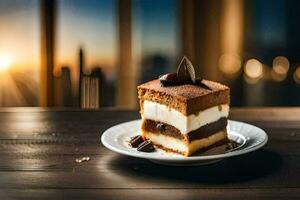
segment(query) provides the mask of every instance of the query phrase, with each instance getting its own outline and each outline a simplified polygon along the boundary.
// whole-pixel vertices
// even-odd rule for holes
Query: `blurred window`
[[[62,65],[70,69],[74,96],[77,96],[79,73],[79,50],[82,46],[84,57],[84,72],[89,75],[93,69],[100,67],[104,73],[106,78],[106,88],[110,88],[105,93],[104,105],[113,105],[114,101],[114,91],[116,79],[116,58],[117,54],[116,41],[116,0],[59,0],[57,5],[56,46],[56,65],[55,74],[59,76]]]
[[[40,22],[39,1],[35,0],[28,0],[24,1],[20,0],[1,0],[0,3],[0,78],[0,106],[38,106],[39,79],[40,51]]]
[[[150,0],[133,0],[133,38],[135,63],[140,66],[140,78],[139,82],[144,82],[153,79],[159,75],[168,72],[176,70],[178,52],[180,49],[178,38],[179,24],[177,9],[177,1],[171,0],[152,1]]]

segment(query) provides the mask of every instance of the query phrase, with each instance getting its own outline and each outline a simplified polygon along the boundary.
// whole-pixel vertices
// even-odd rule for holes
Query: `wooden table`
[[[105,110],[97,111],[61,110],[34,108],[2,108],[0,112],[0,199],[134,199],[138,200],[157,199],[283,199],[300,199],[300,108],[232,109],[231,118],[252,123],[266,130],[269,136],[269,143],[262,149],[246,155],[227,159],[213,165],[194,167],[169,167],[157,165],[142,159],[137,159],[119,155],[104,148],[100,143],[100,135],[107,128],[118,123],[139,118],[138,111],[127,111]],[[85,155],[91,157],[91,161],[80,163],[75,163],[75,159]]]

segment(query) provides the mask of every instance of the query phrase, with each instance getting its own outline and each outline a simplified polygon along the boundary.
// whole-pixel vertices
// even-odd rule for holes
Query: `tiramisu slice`
[[[144,138],[151,140],[156,147],[169,151],[181,154],[185,156],[189,156],[196,152],[206,150],[214,146],[227,142],[227,134],[226,130],[230,99],[229,94],[229,89],[227,86],[211,81],[198,79],[193,77],[189,80],[182,81],[178,81],[180,74],[170,74],[166,75],[159,80],[154,80],[143,84],[138,87],[138,93],[140,101],[140,110],[142,118],[141,133]],[[190,63],[185,63],[186,70],[190,70],[186,67]],[[192,77],[194,73],[186,73]]]

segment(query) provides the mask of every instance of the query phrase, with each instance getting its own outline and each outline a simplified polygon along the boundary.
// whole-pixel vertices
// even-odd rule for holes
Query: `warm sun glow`
[[[0,71],[2,71],[8,69],[11,65],[11,57],[7,55],[0,55]]]

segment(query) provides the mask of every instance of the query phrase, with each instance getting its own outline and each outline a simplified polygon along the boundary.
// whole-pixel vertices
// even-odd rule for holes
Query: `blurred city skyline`
[[[61,0],[57,2],[55,44],[56,48],[55,55],[55,70],[56,74],[62,66],[70,66],[73,74],[73,79],[78,76],[78,72],[76,72],[78,65],[77,53],[79,48],[84,47],[86,54],[86,68],[90,69],[95,66],[102,66],[108,77],[114,76],[116,68],[118,52],[117,47],[116,4],[116,0],[89,0],[88,2],[83,0]],[[16,0],[8,1],[4,0],[0,0],[0,39],[0,60],[2,55],[10,57],[10,67],[13,69],[32,70],[36,72],[36,80],[38,80],[38,72],[40,65],[40,4],[39,0],[27,0],[29,1]],[[172,57],[176,56],[177,51],[176,10],[176,1],[170,0],[164,0],[157,4],[151,3],[151,1],[133,1],[133,15],[135,16],[133,22],[134,46],[135,55],[133,56],[137,62],[141,62],[140,54],[157,54],[162,53]]]

